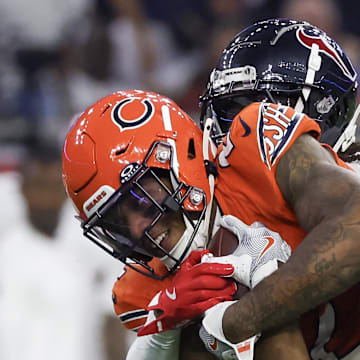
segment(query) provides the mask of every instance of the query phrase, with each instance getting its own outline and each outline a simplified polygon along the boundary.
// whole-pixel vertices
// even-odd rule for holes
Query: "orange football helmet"
[[[151,277],[161,279],[165,277],[179,265],[191,248],[192,243],[203,221],[207,205],[211,198],[202,152],[202,132],[189,116],[171,100],[156,93],[137,90],[127,90],[117,92],[103,98],[85,110],[70,129],[66,137],[63,149],[63,181],[67,192],[76,207],[85,235],[107,252],[127,265]],[[182,244],[175,253],[167,251],[151,237],[150,230],[165,213],[182,211],[182,217],[186,226],[187,237],[181,237]],[[116,221],[109,221],[109,215],[114,213],[113,209],[120,204],[125,204],[125,199],[135,201],[137,206],[144,204],[151,204],[153,220],[142,235],[141,241],[131,236],[120,214]],[[153,248],[165,258],[170,259],[168,263],[169,272],[165,275],[156,273],[147,263],[154,256],[142,245],[145,241],[150,241]],[[166,195],[159,200],[148,193],[143,185],[143,181],[149,177],[154,180]],[[164,174],[168,177],[171,189],[162,182],[161,178]],[[142,264],[141,271],[138,266],[134,267],[134,263]]]

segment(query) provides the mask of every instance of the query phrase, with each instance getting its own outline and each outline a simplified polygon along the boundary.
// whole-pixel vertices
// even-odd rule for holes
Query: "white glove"
[[[236,344],[234,344],[228,341],[223,334],[222,323],[223,316],[226,309],[236,301],[225,301],[214,306],[206,311],[202,323],[202,327],[200,330],[199,334],[204,344],[208,351],[220,359],[227,360],[239,359],[240,360],[253,360],[254,352],[254,345],[260,335],[256,335],[246,340]]]
[[[218,358],[218,359],[225,360],[237,360],[237,357],[233,348],[226,344],[218,340],[213,336],[206,331],[203,325],[202,325],[199,331],[199,335],[201,339],[204,344],[207,351]]]
[[[202,262],[206,262],[228,264],[234,265],[234,272],[231,276],[240,283],[252,289],[262,280],[278,269],[278,262],[285,263],[289,258],[291,254],[291,247],[283,240],[279,234],[270,230],[263,224],[259,222],[255,222],[249,226],[237,218],[231,215],[226,215],[220,218],[220,225],[235,234],[239,240],[239,244],[233,254],[219,257],[215,257],[211,254],[203,255]]]

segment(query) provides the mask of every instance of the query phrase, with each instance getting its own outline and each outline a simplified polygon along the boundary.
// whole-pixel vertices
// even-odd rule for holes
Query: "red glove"
[[[158,333],[187,325],[194,319],[200,316],[209,308],[220,302],[232,300],[232,296],[236,291],[236,286],[233,280],[229,278],[226,279],[222,276],[230,276],[234,270],[233,266],[229,264],[205,263],[201,263],[201,259],[202,255],[209,252],[208,250],[194,250],[180,267],[173,280],[172,286],[156,294],[147,308],[149,312],[147,323],[138,332],[138,336]]]

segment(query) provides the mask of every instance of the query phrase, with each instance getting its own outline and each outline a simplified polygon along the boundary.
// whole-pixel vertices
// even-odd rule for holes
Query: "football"
[[[236,236],[229,230],[221,226],[210,241],[208,245],[208,249],[212,252],[214,256],[222,256],[229,255],[233,253],[237,247],[239,242]]]
[[[214,256],[224,256],[229,255],[233,253],[237,247],[239,242],[236,235],[235,235],[229,230],[223,227],[220,227],[208,244],[208,248]],[[234,299],[238,299],[244,294],[249,291],[248,287],[241,284],[237,283],[237,291],[235,295],[234,294]]]

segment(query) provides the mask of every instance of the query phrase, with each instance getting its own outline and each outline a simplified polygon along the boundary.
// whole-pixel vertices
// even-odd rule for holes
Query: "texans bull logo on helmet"
[[[348,60],[343,51],[337,43],[329,37],[324,34],[326,33],[319,31],[317,32],[313,29],[310,30],[305,27],[300,27],[297,31],[296,35],[300,43],[309,49],[311,49],[313,42],[319,46],[319,52],[320,52],[328,56],[334,61],[335,61],[344,74],[348,77],[353,81],[354,81],[356,77],[356,73],[352,65]]]

